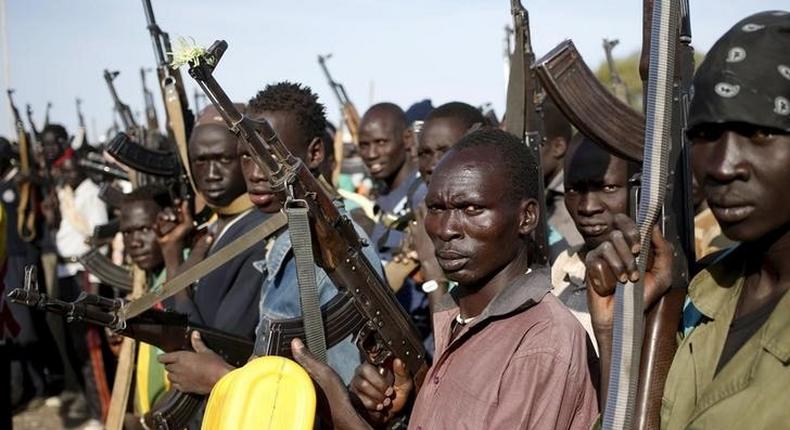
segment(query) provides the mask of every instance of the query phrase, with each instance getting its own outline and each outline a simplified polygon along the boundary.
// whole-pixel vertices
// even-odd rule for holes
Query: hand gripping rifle
[[[13,302],[64,316],[67,322],[79,321],[108,328],[117,333],[155,346],[166,352],[192,349],[190,337],[192,331],[198,331],[204,343],[223,358],[227,362],[237,367],[242,367],[253,353],[253,344],[250,340],[210,328],[190,323],[186,315],[173,312],[150,309],[136,317],[126,320],[118,317],[118,311],[124,303],[122,299],[111,299],[95,295],[83,293],[73,302],[66,302],[50,297],[38,291],[34,267],[29,265],[25,269],[25,287],[12,290],[9,294],[9,299]],[[147,424],[158,429],[179,429],[184,427],[205,396],[177,392],[170,395],[168,402],[176,401],[179,407],[170,409],[171,415],[164,417],[150,416]]]
[[[427,370],[425,354],[419,334],[385,282],[363,254],[362,248],[367,245],[358,235],[349,217],[340,212],[341,203],[336,200],[326,184],[315,177],[306,166],[287,149],[267,121],[256,122],[242,115],[235,107],[213,76],[213,71],[227,47],[226,41],[216,41],[208,50],[189,61],[189,72],[218,110],[230,129],[242,139],[250,150],[255,160],[265,172],[274,192],[287,193],[292,200],[300,201],[308,209],[316,264],[323,268],[339,290],[339,300],[344,301],[363,321],[361,326],[349,327],[355,335],[355,342],[370,363],[381,367],[394,358],[402,359],[415,380],[417,387],[421,384]]]
[[[18,110],[13,100],[13,94],[14,90],[8,88],[7,95],[14,118],[17,135],[17,140],[19,155],[19,171],[26,179],[19,183],[19,199],[17,211],[17,228],[20,238],[27,242],[33,241],[36,237],[36,208],[38,201],[37,190],[32,183],[31,178],[33,171],[31,167],[31,149],[28,140],[28,136]]]
[[[640,64],[640,73],[646,83],[650,81],[655,68],[653,56],[646,55],[656,33],[657,19],[669,11],[673,30],[669,34],[670,53],[674,53],[674,65],[670,69],[671,99],[667,102],[671,107],[671,121],[667,138],[669,145],[667,158],[666,193],[658,221],[664,236],[674,247],[672,288],[648,310],[645,316],[645,328],[636,404],[634,428],[640,430],[659,429],[661,403],[665,381],[677,347],[676,335],[679,327],[687,286],[693,272],[697,270],[694,244],[693,203],[691,188],[690,147],[685,135],[694,66],[694,54],[691,45],[691,30],[688,0],[659,1],[646,0],[644,4],[645,36],[643,40],[643,55]],[[645,84],[646,91],[651,89],[650,85]]]
[[[523,173],[535,181],[540,207],[540,217],[533,236],[533,247],[534,263],[547,265],[549,258],[547,235],[548,231],[544,193],[543,176],[540,165],[540,149],[544,142],[542,118],[542,102],[545,95],[540,89],[538,80],[532,67],[535,57],[531,44],[528,13],[519,0],[511,0],[511,11],[514,22],[514,49],[510,62],[510,72],[506,104],[505,130],[523,140],[532,153],[536,161],[537,171]]]

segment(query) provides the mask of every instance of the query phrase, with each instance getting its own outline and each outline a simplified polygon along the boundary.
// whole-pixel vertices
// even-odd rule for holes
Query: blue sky
[[[286,79],[310,84],[327,106],[330,120],[338,120],[338,106],[315,59],[318,54],[334,53],[329,65],[334,77],[343,83],[360,113],[373,102],[392,101],[405,107],[424,98],[431,98],[436,105],[456,99],[476,105],[491,102],[502,115],[506,88],[503,67],[503,27],[510,22],[509,2],[505,0],[338,0],[332,1],[302,0],[280,1],[264,0],[152,0],[159,25],[173,36],[189,36],[206,45],[221,37],[231,45],[215,75],[234,100],[246,101],[266,84]],[[90,136],[102,133],[111,123],[112,103],[101,74],[104,68],[122,71],[116,82],[121,98],[136,111],[143,110],[138,68],[155,64],[140,0],[5,0],[10,75],[0,77],[4,98],[0,112],[0,135],[12,134],[5,94],[6,79],[16,91],[15,98],[24,115],[24,103],[31,103],[40,127],[47,100],[52,102],[51,120],[64,123],[71,132],[77,124],[74,97],[81,96]],[[604,37],[621,39],[614,54],[625,55],[638,50],[641,44],[641,0],[534,0],[524,2],[530,13],[534,49],[540,56],[565,38],[572,38],[591,67],[603,60],[601,41]],[[694,45],[705,52],[727,28],[750,13],[771,9],[788,9],[786,0],[717,1],[690,0]],[[194,84],[186,77],[191,102]],[[161,122],[164,112],[157,92]]]

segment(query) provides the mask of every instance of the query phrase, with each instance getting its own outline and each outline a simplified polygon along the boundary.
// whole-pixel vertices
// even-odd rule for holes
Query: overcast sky
[[[431,98],[435,106],[456,99],[476,105],[491,101],[500,117],[504,109],[505,87],[502,50],[505,24],[510,23],[508,0],[342,0],[328,1],[306,0],[275,1],[267,0],[152,0],[158,24],[173,36],[190,36],[205,46],[222,37],[230,46],[216,72],[217,79],[234,100],[246,101],[266,84],[286,79],[306,83],[318,93],[334,123],[339,117],[338,106],[315,59],[318,54],[334,53],[328,64],[336,80],[343,83],[361,114],[372,102],[391,101],[405,107],[424,98]],[[121,98],[136,111],[142,111],[139,67],[155,65],[142,7],[139,0],[4,0],[10,76],[0,69],[3,101],[0,113],[0,135],[10,135],[11,127],[5,95],[6,83],[16,90],[15,99],[23,114],[25,103],[32,103],[37,123],[42,126],[46,101],[52,101],[51,119],[73,130],[77,123],[74,97],[82,98],[90,138],[102,133],[111,123],[112,102],[101,74],[104,68],[122,71],[116,82]],[[641,44],[641,0],[530,0],[525,2],[531,16],[533,47],[539,56],[566,38],[572,38],[590,66],[595,67],[603,58],[602,37],[617,38],[621,41],[614,55],[626,55],[638,50]],[[787,0],[690,0],[694,45],[705,52],[727,28],[750,13],[772,9],[788,9]],[[185,78],[191,103],[194,85],[189,77]],[[161,122],[164,112],[157,92]]]

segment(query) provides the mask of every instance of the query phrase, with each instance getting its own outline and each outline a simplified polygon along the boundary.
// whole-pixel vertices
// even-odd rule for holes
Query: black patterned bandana
[[[780,11],[769,11],[755,14],[740,21],[715,43],[696,73],[693,81],[694,91],[689,114],[688,129],[706,123],[741,122],[790,132],[790,12]]]

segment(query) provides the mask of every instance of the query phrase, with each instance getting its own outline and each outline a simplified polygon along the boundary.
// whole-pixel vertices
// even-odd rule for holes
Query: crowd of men
[[[647,308],[669,289],[673,279],[673,249],[657,226],[651,235],[651,261],[642,275],[636,266],[640,240],[636,222],[629,217],[631,177],[642,167],[578,132],[549,98],[541,108],[545,134],[538,159],[525,144],[466,102],[449,102],[415,117],[393,103],[377,103],[361,115],[357,135],[341,161],[323,103],[310,88],[297,82],[272,83],[237,108],[251,119],[269,123],[287,149],[316,176],[344,187],[345,195],[365,189],[364,194],[341,200],[365,244],[364,255],[388,284],[421,336],[431,367],[423,381],[416,381],[400,358],[373,366],[350,336],[328,347],[326,364],[316,359],[300,340],[293,340],[291,354],[313,379],[321,394],[316,413],[323,428],[498,429],[589,429],[601,419],[612,356],[615,285],[643,278]],[[678,346],[665,385],[660,414],[661,429],[790,428],[790,410],[783,404],[790,373],[790,203],[781,196],[790,179],[790,12],[759,12],[737,23],[715,43],[696,73],[686,129],[694,174],[698,271],[689,284],[676,341]],[[97,160],[134,172],[90,144],[73,140],[63,126],[48,123],[38,134],[33,174],[20,175],[17,147],[4,137],[0,142],[0,192],[4,225],[5,293],[22,285],[23,267],[34,264],[46,295],[73,302],[82,292],[122,298],[129,293],[108,287],[82,264],[80,257],[97,248],[121,266],[135,265],[145,272],[147,289],[154,290],[282,212],[284,202],[247,144],[231,132],[219,110],[210,105],[198,113],[188,142],[188,169],[199,203],[212,217],[201,219],[193,203],[162,182],[129,184],[85,168],[81,160]],[[14,375],[2,396],[0,427],[10,427],[10,404],[18,408],[38,396],[71,423],[99,429],[108,412],[119,337],[107,330],[0,300],[3,373]],[[188,315],[190,322],[250,340],[256,356],[269,354],[276,322],[301,316],[299,271],[287,223],[276,228],[266,238],[158,305]],[[193,331],[190,350],[166,352],[141,344],[126,426],[132,428],[173,390],[205,396],[234,367]],[[21,184],[28,182],[41,191],[34,241],[20,238],[17,219]],[[536,264],[532,236],[542,216],[548,220],[550,266]],[[320,266],[314,266],[320,304],[328,304],[341,289]],[[356,159],[364,163],[372,191],[347,171]],[[94,229],[117,219],[116,239],[96,240]],[[102,199],[105,186],[126,189],[115,208]],[[541,171],[546,194],[526,172]],[[190,418],[188,428],[200,428],[203,409]]]

